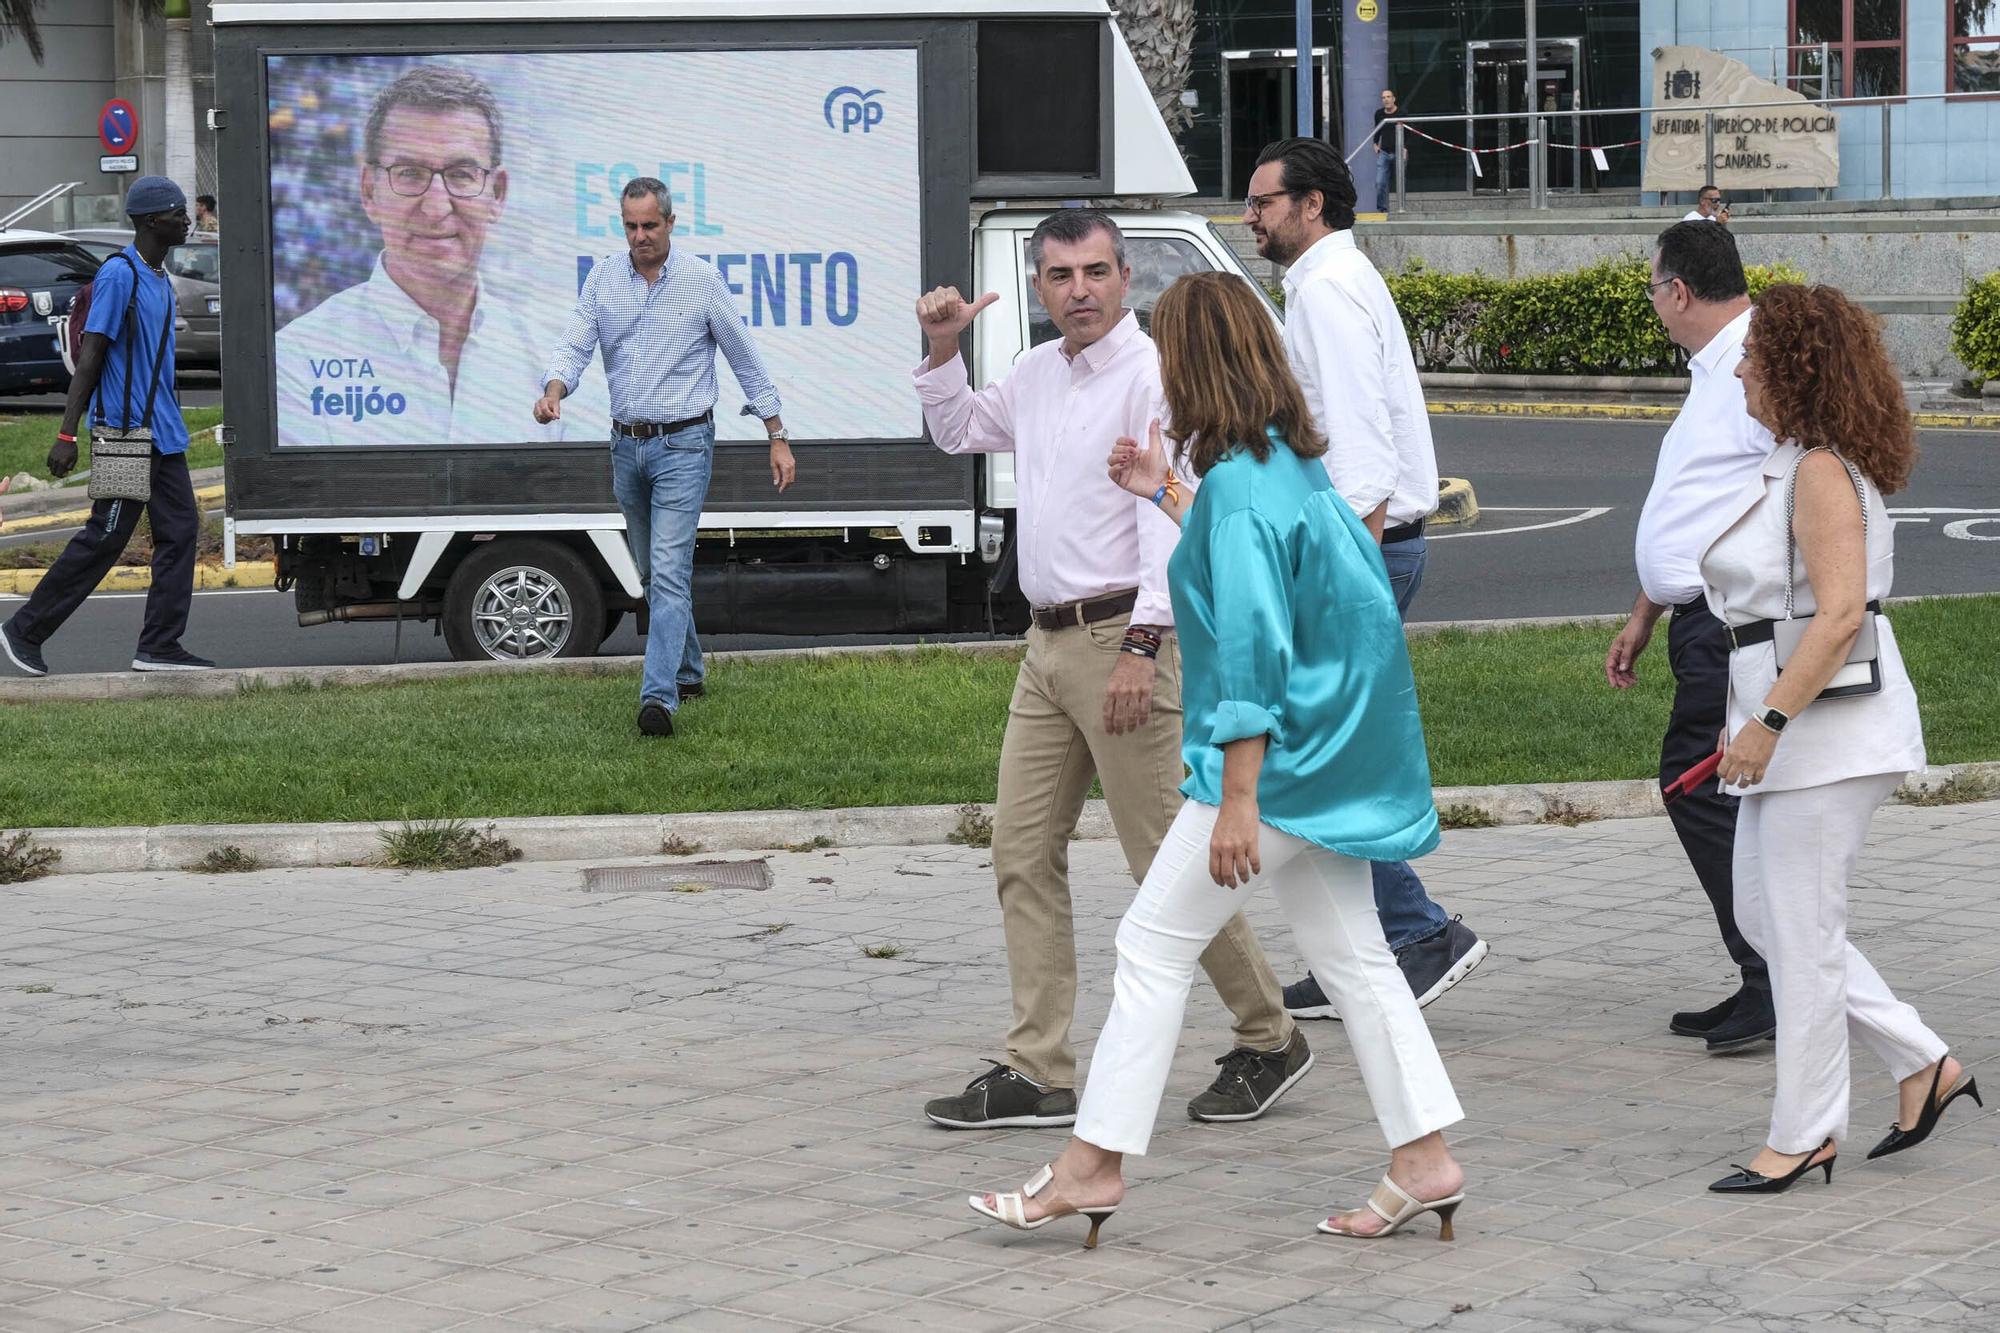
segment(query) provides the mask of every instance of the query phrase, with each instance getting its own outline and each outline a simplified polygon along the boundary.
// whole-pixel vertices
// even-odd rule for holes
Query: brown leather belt
[[[1098,622],[1129,613],[1136,604],[1138,592],[1134,589],[1079,602],[1031,608],[1031,620],[1036,627],[1046,630],[1056,630]]]
[[[712,410],[698,416],[668,423],[639,422],[613,422],[615,429],[633,438],[648,439],[669,435],[691,428],[708,424],[713,420]]]

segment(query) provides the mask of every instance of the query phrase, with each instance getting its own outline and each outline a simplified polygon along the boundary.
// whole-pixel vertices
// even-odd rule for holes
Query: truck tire
[[[603,590],[594,571],[574,550],[557,542],[538,538],[500,538],[479,544],[453,572],[445,593],[444,636],[453,659],[514,661],[594,655],[602,641],[606,619]]]

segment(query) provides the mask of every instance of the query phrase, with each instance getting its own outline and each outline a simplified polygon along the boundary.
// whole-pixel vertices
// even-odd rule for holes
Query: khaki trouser
[[[1159,653],[1151,716],[1138,731],[1112,737],[1103,726],[1103,701],[1128,618],[1051,631],[1032,628],[1010,708],[1001,758],[992,848],[1012,985],[1013,1025],[1007,1039],[1008,1063],[1038,1083],[1065,1089],[1075,1086],[1076,1058],[1070,1039],[1077,980],[1068,862],[1069,842],[1094,777],[1099,779],[1134,880],[1142,880],[1182,804],[1181,683],[1177,641],[1169,634]],[[1201,965],[1235,1018],[1235,1045],[1261,1050],[1275,1050],[1290,1040],[1293,1024],[1283,1010],[1280,986],[1243,916],[1238,912],[1200,955]]]

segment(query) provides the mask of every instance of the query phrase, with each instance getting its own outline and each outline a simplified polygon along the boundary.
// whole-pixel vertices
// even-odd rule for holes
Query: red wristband
[[[77,442],[76,435],[64,433],[59,431],[56,436],[59,441],[73,444]]]

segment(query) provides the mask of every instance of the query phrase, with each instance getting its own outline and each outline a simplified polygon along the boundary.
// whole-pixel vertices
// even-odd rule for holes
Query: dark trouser
[[[1675,607],[1668,629],[1668,656],[1676,687],[1669,724],[1662,742],[1660,779],[1663,786],[1715,751],[1726,720],[1730,643],[1723,625],[1700,599]],[[1741,971],[1745,987],[1769,995],[1770,983],[1766,964],[1738,929],[1734,910],[1733,860],[1738,798],[1721,793],[1712,781],[1666,807],[1690,863],[1709,899],[1726,949]]]
[[[165,455],[155,452],[151,463],[151,501],[97,500],[85,526],[73,538],[10,622],[17,636],[36,647],[52,636],[95,588],[122,555],[143,511],[150,509],[153,545],[152,578],[138,650],[143,653],[167,652],[178,646],[189,616],[199,524],[199,513],[184,454]]]

